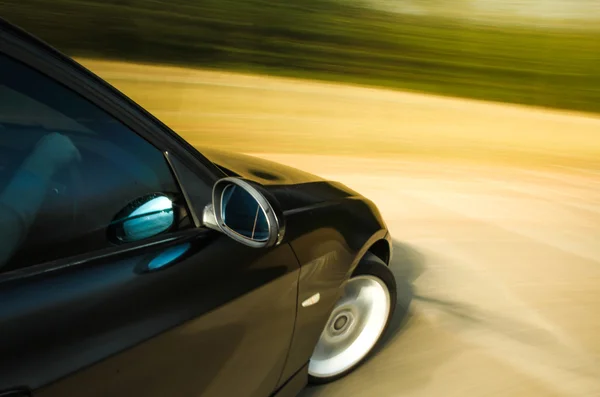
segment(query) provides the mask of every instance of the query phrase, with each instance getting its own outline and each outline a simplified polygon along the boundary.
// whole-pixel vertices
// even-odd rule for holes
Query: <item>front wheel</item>
[[[361,261],[353,275],[343,286],[343,292],[341,297],[335,305],[310,359],[308,371],[310,383],[326,383],[342,377],[356,369],[368,356],[380,340],[388,326],[396,305],[396,281],[390,269],[378,258],[368,253]]]

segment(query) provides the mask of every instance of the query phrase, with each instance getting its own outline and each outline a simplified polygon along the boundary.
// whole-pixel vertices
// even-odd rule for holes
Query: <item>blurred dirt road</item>
[[[392,266],[403,288],[398,307],[406,306],[408,290],[412,288],[413,302],[407,315],[400,309],[387,342],[379,353],[353,374],[328,386],[308,389],[302,396],[450,397],[479,396],[531,397],[536,396],[600,396],[600,173],[571,169],[539,172],[507,167],[462,166],[440,163],[293,155],[263,155],[259,156],[304,169],[342,182],[373,200],[379,207],[396,241]]]
[[[113,84],[154,114],[193,144],[243,152],[327,154],[373,157],[404,157],[453,158],[478,162],[515,163],[530,165],[558,164],[572,166],[600,167],[600,117],[460,99],[312,81],[160,66],[137,65],[84,59],[80,62]]]
[[[499,396],[516,397],[561,396],[569,397],[600,396],[600,170],[600,118],[365,88],[214,72],[82,60],[84,64],[131,96],[195,144],[251,153],[343,182],[373,200],[379,207],[396,240],[393,268],[402,286],[400,309],[414,295],[409,311],[400,310],[382,350],[355,373],[330,385],[306,390],[302,396],[435,397]]]

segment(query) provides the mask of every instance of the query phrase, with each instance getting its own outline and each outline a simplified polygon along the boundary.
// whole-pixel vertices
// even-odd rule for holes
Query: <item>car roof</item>
[[[0,30],[4,34],[8,34],[13,36],[26,43],[31,44],[34,48],[38,49],[42,49],[64,60],[70,60],[70,58],[66,56],[46,42],[37,37],[16,25],[1,17],[0,18]]]

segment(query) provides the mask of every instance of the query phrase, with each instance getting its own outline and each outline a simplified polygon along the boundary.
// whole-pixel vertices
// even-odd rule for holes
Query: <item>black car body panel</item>
[[[189,209],[198,215],[211,198],[206,188],[225,175],[236,175],[261,184],[274,198],[286,217],[286,232],[282,244],[268,249],[255,249],[244,246],[213,230],[197,227],[128,246],[42,264],[14,272],[0,274],[0,391],[27,388],[37,397],[94,396],[247,396],[266,397],[278,392],[292,396],[306,381],[306,364],[343,284],[369,249],[387,262],[391,255],[391,241],[383,219],[373,203],[347,187],[289,167],[248,156],[194,148],[143,109],[71,59],[0,19],[0,51],[30,66],[81,95],[117,119],[174,159],[169,165],[188,196]],[[319,292],[319,304],[303,308],[301,302]],[[164,266],[150,270],[149,263],[168,256]]]
[[[327,181],[317,176],[280,164],[253,156],[214,150],[200,149],[204,155],[230,176],[238,176],[261,183],[275,196],[285,213],[287,226],[285,241],[290,243],[300,263],[300,279],[298,299],[300,303],[317,293],[320,293],[320,304],[314,307],[298,309],[296,329],[287,364],[280,383],[292,376],[309,358],[332,308],[340,293],[339,287],[350,275],[365,252],[378,241],[384,242],[388,250],[387,257],[382,258],[387,262],[391,253],[391,246],[385,223],[375,205],[367,199],[340,183]]]
[[[289,228],[288,237],[300,264],[300,279],[298,297],[299,304],[293,341],[284,373],[284,378],[291,375],[301,365],[308,360],[332,309],[339,296],[342,283],[349,278],[364,254],[378,242],[383,242],[391,255],[391,241],[382,221],[374,215],[374,208],[365,199],[349,198],[340,201],[307,208],[287,216]],[[321,294],[319,304],[306,308],[301,307],[300,303],[317,293]]]
[[[229,176],[235,176],[253,180],[264,185],[292,185],[311,182],[322,181],[323,179],[315,175],[287,166],[271,161],[254,156],[209,148],[198,147],[198,150],[206,157],[221,169]]]
[[[360,194],[337,182],[327,181],[320,177],[288,166],[254,156],[211,149],[199,148],[200,152],[212,162],[228,176],[234,176],[248,179],[261,184],[267,190],[275,196],[284,212],[302,209],[323,203],[331,203],[351,197],[361,197]]]
[[[340,293],[340,286],[350,275],[365,252],[378,241],[384,241],[389,253],[383,259],[388,262],[391,248],[386,226],[376,206],[368,200],[340,183],[326,181],[319,177],[293,168],[252,156],[205,149],[201,150],[204,155],[230,176],[238,176],[261,183],[275,196],[285,213],[287,226],[285,240],[291,244],[300,264],[300,280],[298,298],[299,304],[319,292],[321,301],[315,307],[303,308],[299,305],[293,342],[290,348],[289,357],[280,384],[291,376],[308,361],[330,312]]]
[[[139,393],[151,396],[169,396],[174,391],[186,395],[218,396],[227,395],[268,395],[277,387],[294,327],[297,289],[297,262],[289,245],[282,245],[267,253],[244,247],[214,232],[182,237],[166,244],[116,258],[93,260],[75,269],[66,269],[24,278],[2,286],[1,319],[3,324],[2,341],[11,341],[10,345],[2,344],[2,362],[0,369],[2,386],[25,384],[36,390],[35,396],[125,396]],[[144,266],[167,251],[184,249],[181,255],[160,271],[143,273]],[[238,374],[240,382],[231,382],[232,374]]]

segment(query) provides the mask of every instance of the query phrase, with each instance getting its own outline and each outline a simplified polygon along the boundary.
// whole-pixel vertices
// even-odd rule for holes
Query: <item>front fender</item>
[[[291,376],[308,361],[335,303],[340,296],[341,286],[352,274],[362,257],[374,243],[380,240],[390,241],[385,223],[375,205],[368,200],[360,197],[351,197],[330,203],[323,203],[287,212],[286,217],[287,227],[285,240],[290,243],[300,264],[300,274],[296,326],[287,362],[280,383]],[[301,303],[319,294],[319,302],[305,307]]]

